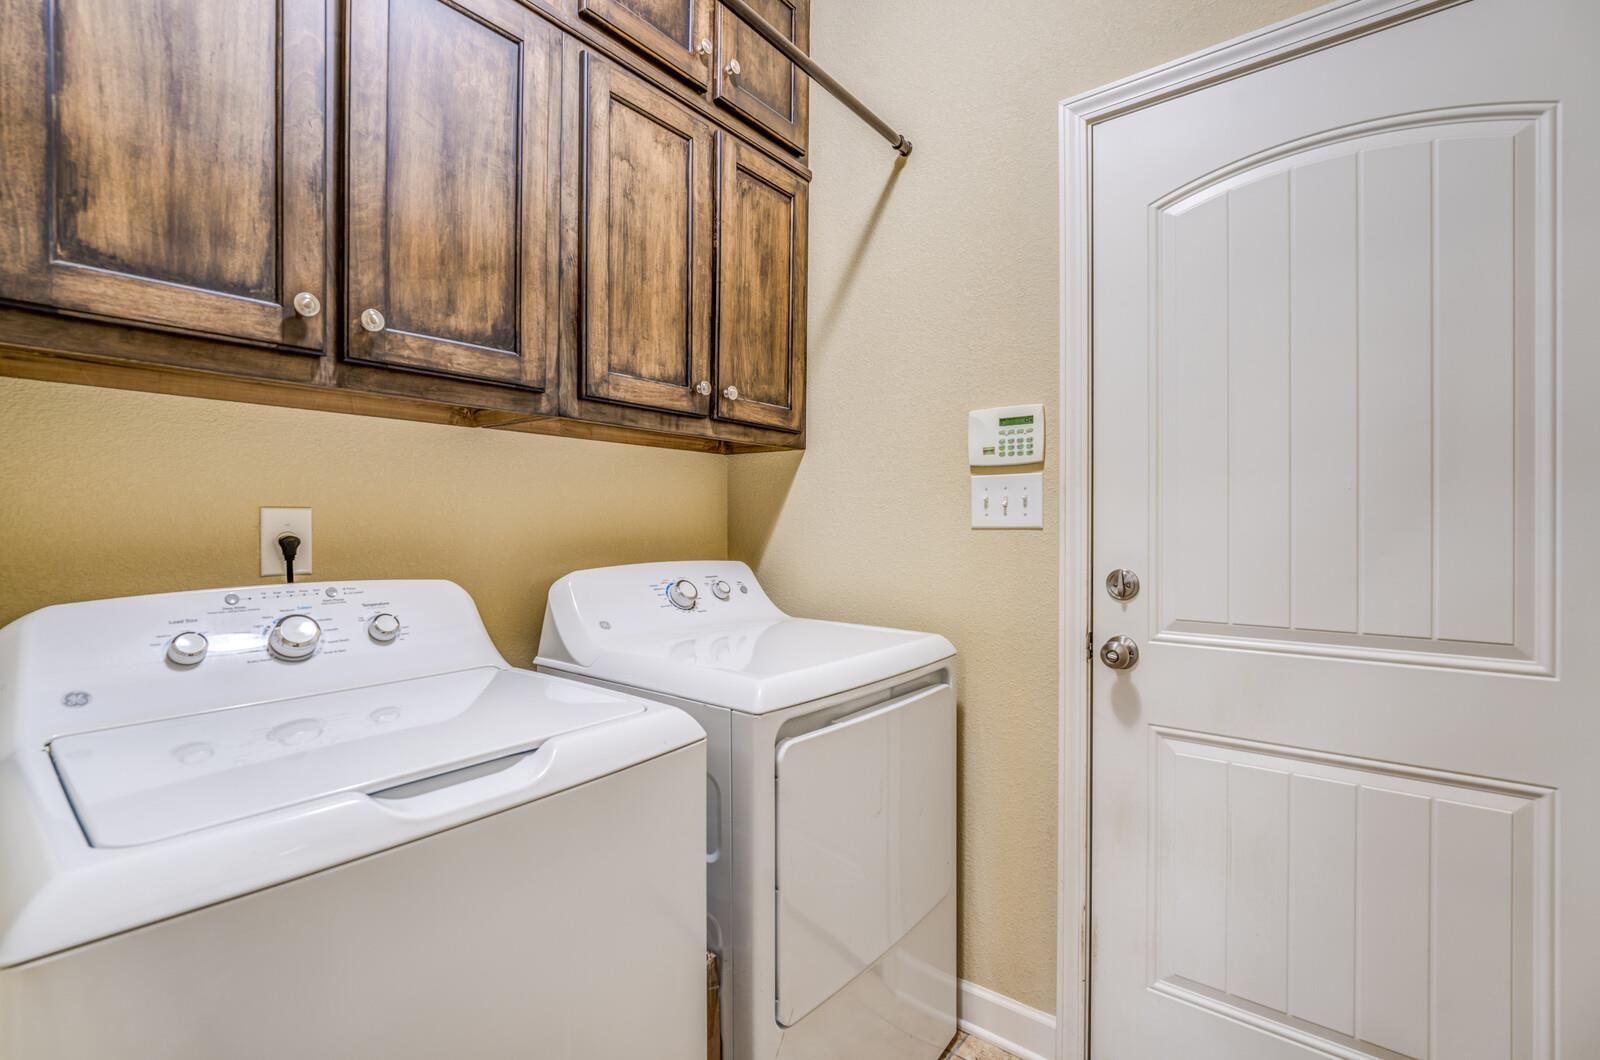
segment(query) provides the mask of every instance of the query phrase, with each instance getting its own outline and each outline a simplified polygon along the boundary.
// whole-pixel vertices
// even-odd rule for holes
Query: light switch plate
[[[295,560],[295,572],[297,578],[312,571],[312,509],[308,507],[300,508],[276,508],[262,507],[260,511],[260,541],[261,575],[283,577],[286,573],[282,553],[277,543],[278,535],[291,532],[301,540]]]
[[[971,524],[974,529],[1043,529],[1043,476],[1042,472],[1013,474],[971,475]]]

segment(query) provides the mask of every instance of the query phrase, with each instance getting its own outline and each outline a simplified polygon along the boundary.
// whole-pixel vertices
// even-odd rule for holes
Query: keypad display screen
[[[1022,416],[1002,417],[997,421],[1001,427],[1012,427],[1017,426],[1032,425],[1035,418],[1031,415]]]

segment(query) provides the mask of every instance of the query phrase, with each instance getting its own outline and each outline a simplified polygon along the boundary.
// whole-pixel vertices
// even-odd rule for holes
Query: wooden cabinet
[[[600,26],[644,51],[692,84],[702,89],[707,86],[710,60],[711,8],[716,0],[579,0],[579,16]]]
[[[718,293],[716,415],[723,420],[786,431],[798,431],[803,421],[806,308],[807,185],[794,174],[736,138],[724,134],[719,138]]]
[[[347,228],[347,355],[352,359],[543,390],[549,383],[558,346],[560,37],[555,30],[514,0],[354,0],[350,7]]]
[[[808,80],[790,61],[728,8],[718,5],[715,21],[715,68],[712,95],[717,102],[747,119],[800,155],[807,150],[808,112]],[[809,0],[748,0],[749,6],[803,50],[809,50]]]
[[[806,255],[805,85],[788,62],[712,0],[191,0],[0,0],[0,374],[720,451],[803,446]],[[753,0],[804,45],[808,0]],[[738,74],[716,74],[712,60],[738,63]]]
[[[714,131],[712,125],[634,76],[590,51],[581,55],[582,141],[580,248],[580,364],[584,397],[703,417],[710,411]]]
[[[75,313],[315,351],[324,345],[326,291],[327,11],[323,0],[171,0],[135,4],[122,0],[0,0],[0,298]]]

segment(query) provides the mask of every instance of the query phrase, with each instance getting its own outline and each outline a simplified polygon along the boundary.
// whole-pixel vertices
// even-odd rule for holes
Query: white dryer
[[[709,946],[721,956],[724,1049],[731,1060],[930,1060],[939,1056],[956,1031],[955,742],[954,647],[939,635],[789,617],[775,605],[743,563],[690,561],[580,571],[564,577],[550,591],[537,664],[540,669],[659,699],[693,714],[709,734],[706,804]]]
[[[508,666],[491,644],[469,596],[448,581],[386,581],[196,591],[47,607],[0,629],[0,1056],[20,1059],[158,1057],[180,1060],[387,1057],[704,1057],[703,863],[699,857],[705,738],[693,720],[668,706]]]

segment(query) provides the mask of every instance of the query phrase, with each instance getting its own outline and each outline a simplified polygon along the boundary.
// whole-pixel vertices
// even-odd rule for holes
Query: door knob
[[[383,330],[387,324],[383,313],[375,308],[368,308],[361,313],[360,320],[361,326],[367,331],[376,333]]]
[[[737,77],[741,72],[741,66],[737,59],[732,59],[726,64],[725,71],[727,75]]]
[[[1109,668],[1117,670],[1128,670],[1137,665],[1139,658],[1139,649],[1137,643],[1129,637],[1120,635],[1109,638],[1102,646],[1099,653],[1101,661]]]
[[[696,393],[702,396],[710,395],[712,387],[709,381],[702,380],[695,385],[694,389]]]
[[[320,300],[312,293],[305,290],[295,295],[292,302],[293,308],[298,315],[305,318],[311,318],[317,316],[321,310]]]
[[[708,56],[713,52],[713,46],[712,41],[708,38],[702,38],[699,42],[697,50],[699,55]]]
[[[722,392],[724,397],[730,401],[739,399],[739,392],[736,386],[729,385]]]

